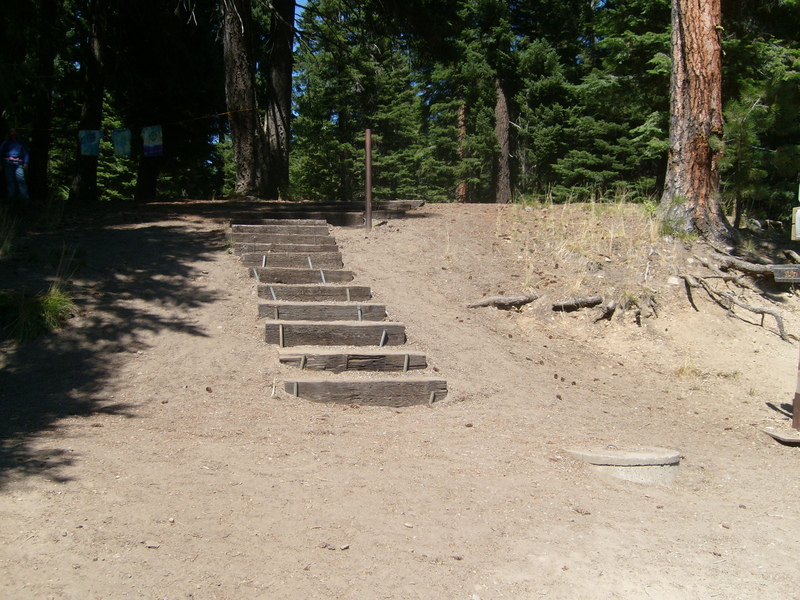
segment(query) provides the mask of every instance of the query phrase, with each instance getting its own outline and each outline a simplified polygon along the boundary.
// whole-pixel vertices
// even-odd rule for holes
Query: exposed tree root
[[[538,294],[534,293],[524,296],[500,297],[494,297],[486,298],[466,306],[469,308],[486,307],[495,307],[499,309],[508,310],[512,308],[518,308],[529,303],[534,301],[539,298]]]

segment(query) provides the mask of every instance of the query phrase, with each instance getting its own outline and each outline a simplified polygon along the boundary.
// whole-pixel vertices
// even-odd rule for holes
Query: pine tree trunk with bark
[[[458,151],[458,157],[460,161],[466,160],[467,154],[466,142],[467,136],[467,108],[466,103],[462,101],[459,105],[458,114],[458,127],[457,131]],[[456,203],[467,203],[469,200],[469,192],[468,183],[462,179],[457,183],[456,190]]]
[[[224,0],[222,4],[222,24],[226,99],[236,172],[235,193],[243,195],[259,195],[265,191],[266,166],[264,158],[264,133],[260,123],[255,87],[255,67],[252,48],[252,9],[251,0]]]
[[[273,9],[269,42],[269,62],[267,76],[267,94],[265,116],[266,154],[267,168],[265,191],[266,197],[277,198],[287,193],[289,182],[289,164],[292,86],[294,24],[295,0],[272,0]]]
[[[102,115],[104,88],[103,75],[103,39],[105,34],[104,1],[94,0],[88,6],[87,23],[88,29],[84,43],[83,62],[81,66],[84,82],[84,98],[79,126],[81,130],[100,130],[102,125]],[[80,142],[76,145],[77,157],[77,167],[71,185],[69,199],[70,203],[89,204],[98,201],[97,180],[98,156],[82,156]]]
[[[510,142],[510,118],[507,94],[500,78],[498,76],[495,81],[496,94],[495,117],[495,134],[498,142],[499,150],[495,158],[494,179],[495,203],[502,204],[507,204],[511,202]]]
[[[720,174],[720,161],[724,152],[723,133],[721,54],[720,34],[721,12],[721,0],[672,0],[672,60],[669,149],[664,192],[660,206],[660,216],[673,230],[689,232],[696,231],[708,238],[727,242],[734,234],[722,211],[718,198]]]

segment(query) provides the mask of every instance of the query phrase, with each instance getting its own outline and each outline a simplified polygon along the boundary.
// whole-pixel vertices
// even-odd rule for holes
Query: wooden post
[[[800,361],[798,364],[798,376],[796,390],[793,402],[792,425],[792,429],[800,430]]]
[[[366,164],[366,195],[365,218],[365,225],[367,230],[370,231],[372,226],[372,142],[371,129],[366,129],[365,136]]]

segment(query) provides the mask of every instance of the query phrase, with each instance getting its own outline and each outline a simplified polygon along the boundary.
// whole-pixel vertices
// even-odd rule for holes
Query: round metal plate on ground
[[[665,484],[672,483],[677,475],[681,456],[679,451],[661,448],[639,448],[632,450],[624,450],[614,447],[605,448],[579,449],[566,450],[568,454],[589,464],[592,469],[598,472],[622,479],[642,483],[660,483]]]

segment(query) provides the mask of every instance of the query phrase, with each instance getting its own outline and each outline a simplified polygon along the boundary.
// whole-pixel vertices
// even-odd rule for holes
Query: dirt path
[[[0,357],[0,402],[3,448],[0,457],[0,596],[4,598],[388,599],[593,599],[800,598],[800,490],[797,448],[781,446],[759,431],[766,425],[782,424],[794,390],[798,349],[746,315],[734,319],[702,298],[696,313],[668,277],[692,256],[681,244],[650,239],[621,213],[609,215],[608,260],[600,273],[581,268],[588,253],[568,246],[563,228],[539,239],[557,216],[552,208],[528,212],[513,206],[427,206],[414,217],[377,226],[373,231],[334,229],[347,265],[407,329],[410,345],[427,353],[431,372],[447,379],[451,393],[440,405],[402,409],[318,405],[271,392],[288,367],[278,366],[277,350],[262,343],[254,283],[226,247],[223,221],[206,214],[157,214],[137,224],[100,219],[67,232],[67,243],[78,250],[72,288],[80,298],[80,314],[62,333],[20,349],[5,347]],[[624,293],[616,265],[642,273],[642,256],[653,258],[647,285],[659,292],[660,312],[637,328],[630,315],[594,324],[591,313],[554,314],[546,302],[595,285]],[[571,447],[606,445],[671,447],[683,453],[680,475],[671,486],[644,485],[602,478],[564,452]],[[518,292],[533,285],[543,297],[522,313],[465,307],[484,296]],[[795,296],[779,296],[789,331],[799,331]],[[40,247],[60,248],[61,238],[41,236]],[[564,226],[574,226],[576,215],[563,212]],[[27,277],[22,263],[4,267]]]

